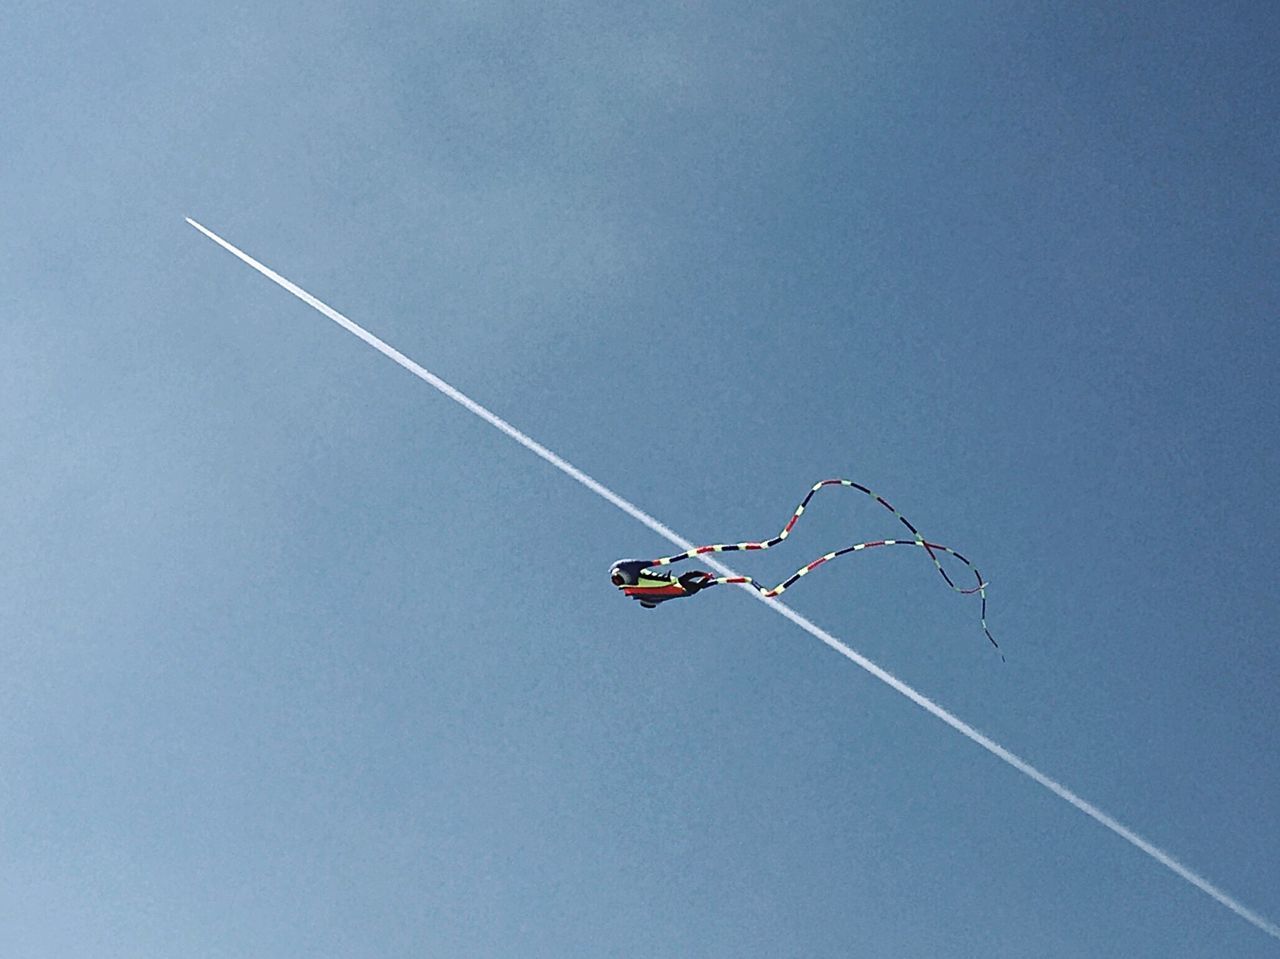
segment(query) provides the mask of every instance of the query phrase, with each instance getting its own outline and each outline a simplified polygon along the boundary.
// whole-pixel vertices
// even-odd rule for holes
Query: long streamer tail
[[[999,648],[986,623],[986,582],[972,562],[957,551],[947,546],[927,541],[913,524],[885,499],[868,488],[853,481],[838,478],[820,481],[811,488],[779,534],[771,539],[762,541],[700,546],[681,553],[653,560],[649,565],[654,566],[670,565],[703,554],[716,552],[764,550],[777,545],[786,539],[804,512],[809,502],[818,491],[827,486],[843,486],[863,492],[892,513],[914,535],[912,540],[883,540],[860,543],[826,554],[803,567],[774,587],[766,588],[749,577],[722,577],[711,580],[705,585],[730,584],[748,584],[766,597],[778,596],[813,569],[839,556],[881,546],[902,545],[924,549],[949,588],[964,595],[976,593],[981,597],[981,621],[983,632],[994,647]],[[966,588],[957,585],[939,561],[938,552],[948,554],[966,565],[974,573],[976,586]]]
[[[855,544],[846,548],[828,553],[801,568],[785,580],[770,589],[758,583],[751,577],[718,577],[707,582],[703,588],[721,584],[747,584],[768,598],[777,597],[816,567],[839,556],[876,547],[898,545],[922,547],[929,551],[937,550],[949,554],[973,569],[978,585],[968,589],[962,589],[952,586],[956,591],[967,594],[978,593],[981,599],[980,621],[984,634],[996,649],[1000,648],[989,629],[986,618],[987,602],[985,591],[987,585],[971,562],[960,553],[942,544],[911,540],[882,540]]]

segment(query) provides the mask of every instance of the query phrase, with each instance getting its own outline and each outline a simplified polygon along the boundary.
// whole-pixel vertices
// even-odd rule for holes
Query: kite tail
[[[657,559],[651,562],[651,566],[670,565],[705,553],[735,551],[750,551],[767,549],[777,545],[787,538],[815,494],[825,486],[843,486],[863,492],[892,513],[913,535],[915,545],[925,549],[938,572],[951,589],[964,594],[980,592],[984,584],[979,576],[977,586],[966,589],[957,586],[943,567],[934,551],[937,545],[926,542],[915,526],[884,498],[859,483],[844,479],[835,478],[820,481],[813,486],[796,509],[786,525],[778,535],[766,541],[708,545],[693,548],[683,553]],[[944,550],[962,559],[953,550]],[[972,568],[972,564],[963,561]]]
[[[815,568],[839,556],[877,547],[897,545],[923,547],[933,555],[933,550],[938,550],[954,557],[970,568],[974,573],[977,585],[967,589],[961,589],[948,582],[956,591],[966,594],[978,593],[981,599],[980,621],[984,634],[999,652],[1000,648],[989,628],[987,621],[987,600],[985,590],[988,584],[969,560],[957,551],[945,545],[918,540],[883,540],[855,544],[846,548],[828,553],[801,568],[785,580],[770,589],[762,586],[751,577],[720,577],[709,580],[703,588],[716,585],[743,584],[750,586],[766,598],[773,598],[780,595]],[[1004,661],[1003,651],[1000,658]]]
[[[749,577],[722,577],[708,581],[707,586],[721,584],[748,584],[767,598],[776,597],[813,569],[838,556],[880,546],[897,545],[915,546],[924,549],[948,587],[954,591],[966,595],[976,593],[981,597],[981,622],[984,633],[994,647],[1000,649],[986,624],[986,583],[975,566],[964,556],[950,547],[926,541],[918,529],[889,502],[865,486],[846,479],[833,478],[818,482],[811,488],[777,536],[763,541],[699,546],[682,553],[653,560],[649,566],[671,565],[703,554],[718,552],[765,550],[780,544],[788,537],[816,493],[826,486],[841,486],[855,489],[867,495],[893,514],[913,535],[913,540],[886,540],[860,543],[822,556],[771,589],[762,586]],[[939,551],[953,556],[974,571],[976,586],[967,588],[958,586],[941,564],[937,555]]]

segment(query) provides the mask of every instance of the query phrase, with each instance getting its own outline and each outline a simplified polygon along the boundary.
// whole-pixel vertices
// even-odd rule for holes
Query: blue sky
[[[665,552],[657,538],[233,260],[182,222],[191,214],[361,323],[693,540],[770,536],[815,479],[843,475],[880,490],[929,535],[970,555],[992,581],[990,621],[1010,660],[1002,665],[980,635],[976,604],[948,593],[915,550],[864,554],[821,570],[788,595],[797,609],[1275,921],[1280,915],[1280,654],[1275,645],[1278,436],[1277,17],[1260,5],[790,4],[771,7],[576,4],[124,5],[115,12],[16,4],[0,34],[0,357],[0,637],[0,945],[6,955],[191,956],[1276,956],[1279,944],[792,626],[729,589],[649,612],[621,600],[604,578],[614,558]],[[836,547],[898,531],[861,496],[819,499],[786,546],[737,565],[768,580]]]

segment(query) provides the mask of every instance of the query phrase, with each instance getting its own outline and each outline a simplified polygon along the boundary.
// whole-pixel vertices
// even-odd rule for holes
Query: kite
[[[980,621],[984,633],[994,647],[999,648],[986,623],[986,582],[972,562],[951,547],[927,541],[912,523],[882,497],[863,485],[844,479],[827,479],[814,484],[782,530],[775,538],[763,541],[700,546],[675,555],[650,560],[630,559],[618,560],[610,570],[610,580],[625,596],[637,600],[643,608],[654,608],[661,603],[690,596],[715,585],[742,584],[750,586],[767,599],[779,596],[803,577],[821,565],[842,555],[885,546],[912,546],[924,549],[948,587],[954,591],[965,595],[978,594],[981,599]],[[913,539],[888,539],[858,543],[826,554],[803,567],[774,587],[768,588],[745,576],[717,576],[705,570],[691,570],[679,575],[653,569],[675,564],[702,554],[717,552],[764,550],[777,545],[787,538],[815,494],[827,486],[843,486],[861,491],[891,512],[912,533]],[[938,553],[944,553],[961,562],[973,572],[976,585],[967,588],[957,585],[939,560]]]

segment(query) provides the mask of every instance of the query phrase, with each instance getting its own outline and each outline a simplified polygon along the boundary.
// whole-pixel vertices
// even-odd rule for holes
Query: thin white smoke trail
[[[1268,935],[1280,940],[1280,927],[1247,907],[1155,845],[974,728],[777,599],[766,598],[745,585],[741,588],[958,732],[1081,811]],[[508,436],[562,472],[640,522],[683,551],[693,548],[694,544],[515,427],[304,290],[190,218],[185,221],[246,264]],[[740,575],[710,555],[702,557],[704,562],[726,577]]]

